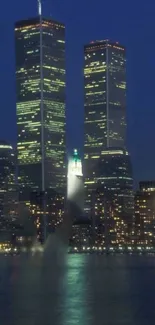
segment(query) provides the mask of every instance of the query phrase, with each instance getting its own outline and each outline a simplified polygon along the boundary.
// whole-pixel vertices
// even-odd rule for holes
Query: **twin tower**
[[[18,141],[17,147],[18,159],[18,174],[20,189],[20,200],[24,201],[28,201],[32,191],[46,191],[51,188],[60,193],[65,193],[66,189],[66,178],[67,174],[66,157],[66,129],[65,104],[66,100],[65,91],[66,84],[65,45],[65,27],[63,24],[53,20],[40,17],[17,22],[15,26],[16,54],[16,73],[17,109]],[[89,194],[98,183],[104,184],[105,177],[100,166],[105,159],[105,153],[114,157],[122,155],[124,157],[128,156],[125,146],[126,121],[125,117],[126,105],[126,63],[125,48],[108,40],[92,42],[84,47],[84,83],[85,91],[84,108],[85,112],[84,129],[84,171],[87,207],[89,211]]]

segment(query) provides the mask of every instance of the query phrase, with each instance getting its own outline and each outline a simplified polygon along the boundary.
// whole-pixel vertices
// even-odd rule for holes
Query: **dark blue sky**
[[[140,179],[155,179],[155,72],[155,1],[133,0],[128,1],[118,0],[110,0],[106,1],[100,0],[43,0],[44,15],[52,17],[65,23],[66,27],[67,76],[67,113],[68,123],[67,123],[69,147],[81,146],[83,137],[83,45],[91,40],[102,39],[108,38],[115,41],[118,41],[127,48],[127,116],[128,130],[127,134],[128,148],[131,154],[136,182]],[[0,127],[0,138],[6,139],[16,144],[16,120],[15,97],[15,64],[14,41],[14,32],[13,30],[15,21],[37,15],[37,0],[6,0],[1,3],[0,20],[0,37],[1,41],[0,58],[0,106],[1,110]]]

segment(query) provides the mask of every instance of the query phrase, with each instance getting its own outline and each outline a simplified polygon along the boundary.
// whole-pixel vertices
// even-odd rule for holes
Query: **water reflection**
[[[129,280],[130,286],[130,294],[132,303],[132,307],[131,307],[134,312],[134,324],[139,325],[146,325],[144,324],[155,325],[155,310],[154,306],[155,296],[155,260],[154,256],[147,256],[143,257],[137,256],[139,257],[133,257],[129,262],[127,266],[130,271],[130,276]]]
[[[40,254],[35,256],[35,258],[31,255],[27,256],[22,254],[18,259],[18,263],[16,260],[16,276],[14,276],[12,291],[12,324],[18,325],[22,325],[33,324],[38,314],[38,308],[40,293],[40,286],[41,274],[42,258]]]
[[[43,257],[42,262],[40,286],[40,296],[38,310],[37,320],[35,324],[40,325],[46,324],[47,325],[55,325],[53,324],[59,325],[60,323],[61,308],[61,304],[63,293],[63,281],[65,270],[65,261],[66,251],[64,250],[64,246],[60,240],[59,236],[51,236],[48,241]]]
[[[1,320],[3,324],[11,325],[12,323],[11,324],[12,301],[11,281],[11,278],[13,273],[12,266],[9,259],[8,258],[4,256],[3,259],[0,260],[0,320]]]
[[[87,255],[69,255],[63,252],[61,255],[62,247],[57,237],[54,241],[57,248],[51,251],[51,241],[44,255],[39,254],[35,256],[27,255],[22,255],[19,257],[10,257],[0,256],[0,323],[8,325],[99,325],[105,324],[114,325],[154,325],[155,321],[155,311],[154,307],[155,293],[155,266],[154,257],[150,257]]]
[[[61,325],[90,325],[91,318],[90,317],[89,306],[88,302],[87,271],[87,261],[88,257],[85,255],[66,255],[66,273],[64,279],[64,294],[62,304],[63,302],[63,309]]]
[[[88,274],[90,286],[89,290],[90,294],[90,299],[89,303],[91,306],[91,310],[93,319],[92,321],[92,325],[100,325],[101,321],[105,324],[122,324],[133,325],[133,311],[130,298],[130,292],[129,271],[126,264],[126,256],[112,256],[94,255],[90,257],[88,263]]]

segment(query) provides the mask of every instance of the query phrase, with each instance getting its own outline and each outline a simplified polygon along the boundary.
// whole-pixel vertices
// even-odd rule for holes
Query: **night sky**
[[[44,16],[50,16],[54,19],[59,20],[66,25],[67,82],[67,128],[68,146],[69,150],[74,147],[82,147],[83,135],[83,45],[91,40],[108,39],[119,42],[126,46],[127,52],[127,122],[128,126],[127,135],[128,150],[131,154],[134,172],[134,177],[137,182],[142,179],[155,179],[155,66],[155,1],[133,0],[128,1],[116,0],[45,0],[43,3],[43,8]],[[15,74],[14,30],[14,25],[15,21],[36,16],[37,12],[37,0],[6,0],[2,1],[0,15],[0,37],[1,41],[0,58],[0,96],[1,100],[0,105],[1,112],[0,125],[0,138],[8,140],[15,145],[16,141]]]

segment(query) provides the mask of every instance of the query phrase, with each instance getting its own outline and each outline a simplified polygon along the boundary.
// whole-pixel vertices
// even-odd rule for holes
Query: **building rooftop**
[[[139,182],[139,185],[140,191],[155,191],[155,180],[151,180],[149,181],[143,181]]]
[[[33,18],[17,21],[15,24],[15,30],[17,30],[25,27],[29,27],[29,28],[33,26],[34,25],[39,25],[40,23],[40,17],[38,16],[36,17],[31,17]],[[52,19],[47,18],[43,17],[42,19],[42,23],[50,24],[48,25],[50,26],[54,26],[58,27],[65,28],[65,25],[59,22]]]
[[[125,47],[121,45],[118,41],[112,41],[108,39],[104,39],[106,40],[100,40],[90,41],[90,43],[85,45],[85,49],[90,50],[90,49],[94,49],[95,48],[100,49],[108,47],[111,47],[119,50],[123,50],[124,52],[125,48]]]
[[[13,147],[8,143],[4,140],[0,140],[0,149],[13,149]]]

